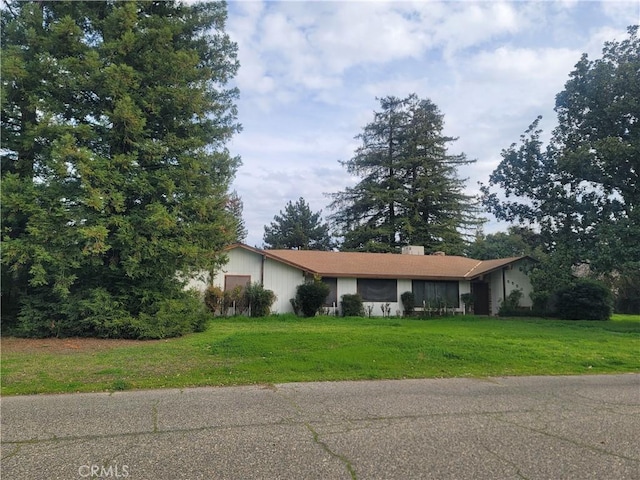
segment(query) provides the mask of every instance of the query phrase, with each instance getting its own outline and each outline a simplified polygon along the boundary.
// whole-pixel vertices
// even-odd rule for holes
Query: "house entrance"
[[[489,305],[489,284],[486,282],[471,282],[471,289],[474,299],[474,314],[479,315],[490,315]]]

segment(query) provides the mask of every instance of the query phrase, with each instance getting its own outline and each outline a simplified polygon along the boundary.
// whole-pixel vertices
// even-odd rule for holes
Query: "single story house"
[[[339,310],[341,295],[358,293],[362,296],[364,306],[372,309],[372,315],[383,315],[382,306],[388,304],[392,315],[403,310],[401,296],[403,292],[410,291],[414,293],[417,307],[433,305],[444,300],[448,308],[462,313],[465,307],[460,297],[466,293],[472,293],[474,300],[474,313],[482,315],[496,315],[502,301],[513,290],[522,290],[521,307],[531,307],[531,284],[527,274],[529,266],[534,260],[529,257],[514,257],[483,261],[457,256],[449,256],[439,253],[425,256],[423,247],[410,246],[403,248],[402,254],[293,250],[264,250],[241,244],[234,244],[227,249],[228,263],[213,277],[213,284],[224,290],[230,290],[239,285],[258,282],[276,294],[277,298],[272,308],[273,313],[287,313],[293,311],[290,299],[295,298],[297,286],[317,275],[331,287],[326,304],[328,308]],[[191,286],[203,289],[203,284]]]

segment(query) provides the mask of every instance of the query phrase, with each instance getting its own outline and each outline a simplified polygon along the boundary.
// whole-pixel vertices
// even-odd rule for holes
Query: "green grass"
[[[3,395],[68,392],[112,391],[134,389],[220,385],[264,384],[288,382],[340,380],[582,374],[640,372],[640,316],[617,315],[609,322],[532,319],[498,319],[463,316],[426,320],[316,317],[310,320],[289,316],[276,316],[260,319],[238,318],[212,320],[205,332],[159,342],[143,342],[130,346],[90,352],[75,351],[70,353],[32,352],[2,352],[1,389]]]

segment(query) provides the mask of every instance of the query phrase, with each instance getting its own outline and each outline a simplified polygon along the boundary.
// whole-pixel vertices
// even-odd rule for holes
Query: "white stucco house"
[[[213,284],[224,290],[230,290],[239,285],[258,282],[276,294],[277,298],[272,308],[273,313],[283,313],[294,312],[290,300],[295,297],[297,287],[311,277],[320,276],[331,288],[326,307],[339,309],[341,295],[358,293],[362,296],[364,307],[370,306],[373,315],[383,315],[381,305],[388,304],[393,315],[402,310],[401,294],[409,290],[414,293],[417,307],[430,304],[438,299],[445,299],[448,306],[455,311],[464,312],[464,305],[459,296],[465,293],[472,293],[474,298],[474,313],[482,315],[496,315],[502,301],[512,290],[521,290],[523,294],[520,306],[531,307],[531,284],[527,274],[528,267],[534,260],[529,257],[514,257],[483,261],[457,256],[449,256],[442,254],[425,255],[422,247],[411,246],[403,248],[403,254],[318,251],[300,250],[262,250],[242,244],[234,244],[227,249],[228,262],[214,277]],[[205,284],[191,285],[203,289]]]

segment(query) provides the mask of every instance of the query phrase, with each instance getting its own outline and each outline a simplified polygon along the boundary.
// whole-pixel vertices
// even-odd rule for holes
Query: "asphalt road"
[[[640,374],[603,376],[555,377],[520,377],[477,379],[446,379],[286,384],[282,385],[37,396],[8,397],[1,399],[1,479],[81,479],[85,478],[176,479],[543,479],[615,480],[640,479]]]

